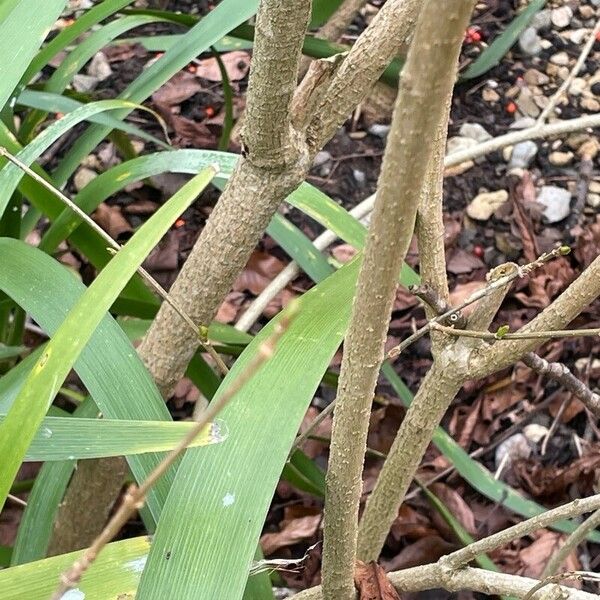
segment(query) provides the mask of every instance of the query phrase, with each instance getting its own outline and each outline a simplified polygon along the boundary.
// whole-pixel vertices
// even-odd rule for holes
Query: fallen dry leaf
[[[475,519],[472,511],[468,504],[456,490],[443,483],[433,483],[430,489],[441,501],[471,535],[476,535],[476,528]],[[449,527],[437,511],[433,511],[433,521],[441,532],[453,535]]]
[[[180,71],[169,80],[152,95],[152,101],[163,108],[175,106],[186,100],[203,89],[202,85],[194,75],[186,71]]]
[[[438,535],[432,535],[420,539],[406,547],[395,557],[384,565],[388,571],[394,571],[430,563],[437,561],[442,556],[451,552],[458,547],[444,540]]]
[[[359,593],[359,600],[400,600],[401,597],[392,585],[382,567],[378,565],[375,561],[366,564],[361,561],[357,561],[355,566],[354,579],[355,585]]]
[[[244,270],[234,283],[233,288],[236,291],[245,291],[247,290],[256,295],[260,294],[273,279],[277,275],[283,270],[285,264],[275,257],[267,253],[260,251],[255,251],[251,256]]]
[[[397,516],[392,525],[390,532],[391,536],[398,541],[403,537],[411,540],[415,540],[429,536],[436,535],[436,530],[432,527],[428,518],[415,510],[405,503],[403,503],[400,508]]]
[[[526,548],[522,549],[518,554],[522,564],[519,574],[525,576],[535,578],[539,578],[544,568],[551,557],[560,547],[564,543],[565,536],[556,532],[544,531],[539,538]],[[575,571],[581,568],[575,552],[572,552],[563,565],[561,570]]]
[[[343,264],[347,263],[349,261],[356,255],[357,251],[354,247],[349,244],[341,244],[334,247],[331,251],[332,256],[338,261]]]
[[[533,223],[530,211],[530,207],[537,204],[536,197],[536,193],[532,178],[528,171],[524,171],[521,179],[518,183],[514,181],[514,178],[510,178],[511,183],[510,188],[510,196],[513,208],[514,223],[517,229],[514,233],[517,234],[523,245],[523,253],[527,262],[533,262],[540,254],[534,231]]]
[[[243,51],[235,51],[223,54],[220,56],[230,81],[237,81],[242,79],[247,75],[250,65],[250,57],[248,53]],[[198,65],[196,71],[196,76],[215,82],[219,82],[223,79],[217,61],[214,57],[202,60]]]
[[[485,268],[485,264],[478,258],[472,254],[462,249],[457,249],[452,254],[447,264],[447,270],[451,273],[455,275],[469,273],[477,269]]]
[[[264,554],[268,556],[280,548],[292,545],[315,535],[321,520],[321,514],[314,514],[292,519],[285,523],[282,530],[278,532],[265,534],[261,537],[260,542]]]
[[[596,447],[588,454],[575,460],[565,467],[557,467],[553,465],[543,466],[533,459],[517,461],[513,464],[513,469],[524,489],[537,498],[560,498],[565,494],[567,487],[576,482],[581,493],[587,492],[592,493],[592,486],[597,479],[597,475],[600,470],[600,448]]]
[[[120,241],[128,239],[132,230],[131,226],[123,216],[120,207],[116,206],[110,206],[105,203],[101,203],[93,214],[92,217],[95,222],[115,240]]]

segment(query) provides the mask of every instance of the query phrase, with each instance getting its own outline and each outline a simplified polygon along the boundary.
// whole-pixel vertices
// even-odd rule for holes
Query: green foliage
[[[510,25],[484,50],[473,64],[461,75],[461,79],[466,80],[475,78],[482,75],[498,64],[518,39],[522,31],[527,27],[533,16],[543,8],[547,0],[531,0],[526,9],[512,21]]]

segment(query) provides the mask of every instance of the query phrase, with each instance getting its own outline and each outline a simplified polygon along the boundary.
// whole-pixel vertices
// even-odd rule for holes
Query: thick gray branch
[[[457,60],[464,31],[472,6],[471,0],[447,0],[441,18],[439,4],[433,0],[427,0],[419,19],[413,43],[404,68],[379,181],[376,201],[363,261],[359,275],[349,330],[345,342],[333,427],[327,482],[327,499],[325,508],[323,570],[325,597],[332,600],[351,599],[354,593],[353,577],[359,501],[362,487],[361,479],[371,403],[383,355],[383,350],[399,271],[411,240],[422,184],[433,148],[423,140],[434,139],[447,109],[447,100],[453,88]]]
[[[368,27],[357,40],[338,70],[308,129],[309,144],[318,149],[336,132],[359,102],[363,99],[391,61],[412,33],[418,12],[424,0],[388,0]]]
[[[256,165],[282,170],[290,162],[294,162],[297,154],[293,146],[294,142],[290,119],[290,106],[296,85],[303,41],[310,15],[311,0],[261,0],[256,22],[256,31],[247,98],[245,122],[242,134],[248,158]]]

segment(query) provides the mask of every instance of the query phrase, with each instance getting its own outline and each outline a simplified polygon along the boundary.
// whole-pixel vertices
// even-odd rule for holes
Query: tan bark
[[[312,148],[319,149],[339,128],[358,104],[366,95],[392,59],[396,56],[411,34],[419,10],[423,4],[423,0],[389,0],[381,9],[369,26],[361,35],[338,70],[329,87],[328,92],[318,108],[308,131],[308,141]]]
[[[243,134],[246,156],[238,165],[170,292],[186,313],[199,325],[208,325],[226,294],[241,271],[281,200],[294,189],[303,178],[310,164],[304,145],[292,129],[290,108],[296,83],[303,39],[310,14],[310,0],[262,0],[257,17],[256,34],[247,100],[246,119]],[[163,304],[139,350],[140,355],[154,377],[163,395],[168,396],[183,373],[199,342],[191,332],[182,327],[181,319],[168,305]]]
[[[248,107],[244,135],[248,159],[240,162],[171,290],[174,299],[198,325],[207,325],[246,262],[269,220],[285,196],[301,183],[308,172],[312,157],[343,122],[341,115],[347,115],[377,79],[411,29],[416,11],[423,0],[389,0],[378,16],[359,39],[338,70],[350,60],[351,71],[347,82],[341,82],[336,73],[320,105],[327,133],[319,144],[313,144],[306,150],[304,137],[292,128],[289,108],[295,84],[303,37],[308,19],[309,0],[280,1],[262,0],[248,98]],[[155,379],[163,396],[168,396],[183,373],[198,344],[177,315],[169,306],[163,304],[138,352]],[[328,112],[330,103],[343,110]],[[282,154],[276,151],[278,143]]]
[[[124,483],[128,470],[126,461],[120,457],[115,458],[93,459],[79,461],[64,498],[60,504],[48,550],[48,556],[53,556],[81,549],[89,546],[102,530],[107,520],[111,509]]]
[[[353,575],[356,551],[358,509],[362,485],[361,479],[371,402],[383,356],[383,350],[399,271],[411,240],[422,184],[432,152],[433,145],[422,142],[434,138],[448,106],[447,98],[451,95],[463,33],[473,5],[472,0],[452,0],[445,4],[444,18],[440,18],[438,3],[428,0],[424,5],[401,78],[400,87],[378,185],[377,195],[362,265],[360,270],[349,329],[346,337],[334,418],[328,470],[324,525],[323,590],[325,599],[345,600],[354,597]]]

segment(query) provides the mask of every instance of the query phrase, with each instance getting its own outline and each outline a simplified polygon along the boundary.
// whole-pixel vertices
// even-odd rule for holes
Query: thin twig
[[[475,292],[459,305],[432,319],[408,338],[388,352],[388,359],[394,359],[410,345],[425,335],[431,328],[435,324],[439,324],[450,316],[458,313],[464,308],[488,295],[494,291],[505,286],[519,277],[523,277],[556,257],[561,256],[568,252],[568,247],[564,246],[560,246],[548,253],[542,254],[537,260],[525,265],[503,277],[490,281],[487,286]],[[479,336],[482,332],[477,332]]]
[[[71,567],[61,575],[59,585],[51,600],[60,600],[64,593],[76,586],[85,572],[95,560],[105,545],[111,541],[135,511],[140,509],[144,504],[145,498],[150,489],[203,430],[273,355],[278,342],[288,327],[296,311],[296,306],[291,306],[275,326],[272,335],[263,342],[241,373],[236,377],[220,396],[211,402],[192,428],[148,476],[140,486],[131,485],[127,492],[121,505],[102,532],[93,543]]]
[[[539,116],[535,125],[542,125],[560,100],[563,95],[568,89],[575,78],[583,66],[596,40],[596,36],[600,30],[600,20],[598,20],[594,28],[591,32],[575,64],[567,77],[555,93],[550,99],[548,103]]]
[[[542,577],[547,577],[556,574],[569,555],[580,543],[584,541],[588,534],[600,525],[600,510],[597,510],[574,531],[569,536],[555,554],[551,557],[543,571]]]
[[[569,330],[540,331],[530,332],[519,332],[509,333],[497,332],[497,333],[473,330],[463,330],[452,327],[442,325],[436,322],[432,321],[430,327],[452,336],[463,337],[492,341],[497,341],[521,339],[522,340],[539,339],[539,340],[570,337],[595,337],[600,336],[600,328]]]
[[[564,387],[575,395],[596,417],[600,417],[600,395],[592,391],[585,384],[572,374],[568,367],[561,363],[549,362],[534,353],[528,353],[521,358],[525,364],[540,375],[549,377],[557,381]]]
[[[557,583],[566,579],[573,579],[577,581],[582,581],[587,579],[598,582],[600,577],[597,573],[586,571],[568,571],[547,577],[532,587],[524,597],[523,600],[528,600],[532,599],[534,594],[541,589],[549,585]]]
[[[335,405],[335,398],[316,418],[309,424],[305,431],[297,436],[291,448],[289,456],[291,456],[311,435],[315,429],[327,416],[333,412]]]
[[[111,250],[118,252],[122,247],[87,214],[69,198],[11,153],[4,147],[0,146],[0,154],[20,169],[35,181],[49,191],[88,225],[109,244]],[[201,344],[216,363],[221,372],[225,375],[228,373],[228,368],[220,356],[206,339],[204,341],[206,326],[198,327],[172,297],[143,267],[139,267],[138,272],[144,279],[179,315],[201,340]],[[218,165],[213,165],[215,172],[219,172]]]

